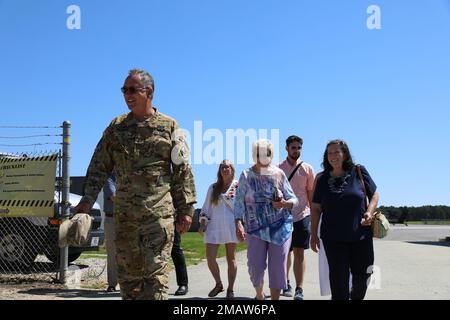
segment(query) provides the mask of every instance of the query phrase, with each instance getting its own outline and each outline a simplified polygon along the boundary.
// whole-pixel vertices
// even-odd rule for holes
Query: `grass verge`
[[[206,259],[206,248],[201,235],[196,232],[190,232],[182,235],[181,238],[182,239],[181,244],[184,253],[187,266],[196,265],[204,259]],[[222,257],[225,256],[225,245],[220,245],[218,252],[218,257]],[[246,243],[238,243],[236,251],[246,250]]]
[[[422,220],[420,221],[407,221],[407,224],[420,225],[425,225],[423,224],[430,225],[450,225],[450,220]]]
[[[183,250],[185,257],[187,267],[188,266],[197,264],[206,258],[206,251],[202,236],[196,232],[190,232],[182,235],[181,240],[182,238],[181,246]],[[100,250],[89,251],[83,252],[79,259],[86,259],[91,258],[106,259],[106,250],[104,246],[103,246],[98,248]],[[225,245],[220,245],[218,252],[218,257],[222,257],[225,256]],[[246,250],[246,243],[240,243],[237,247],[237,251]]]

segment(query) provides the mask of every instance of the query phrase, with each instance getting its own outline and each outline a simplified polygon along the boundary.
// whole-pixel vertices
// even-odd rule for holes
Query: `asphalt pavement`
[[[381,240],[374,240],[375,260],[374,274],[366,296],[366,300],[450,300],[450,242],[440,241],[450,236],[450,226],[410,225],[397,225],[392,227],[388,236]],[[45,287],[37,286],[29,287],[25,285],[18,290],[19,296],[13,293],[12,289],[5,285],[0,287],[0,296],[9,299],[46,299],[91,300],[120,300],[119,292],[107,293],[102,290],[82,289],[78,287],[64,289],[49,285]],[[208,299],[208,292],[216,285],[208,269],[206,260],[196,265],[188,267],[189,283],[189,293],[183,297],[173,295],[177,287],[174,269],[170,275],[170,283],[169,300],[175,300]],[[303,289],[305,300],[329,300],[331,296],[321,296],[319,285],[318,255],[308,249],[305,253],[306,265],[306,271]],[[236,299],[254,299],[255,292],[250,281],[247,268],[246,251],[242,251],[237,254],[238,271],[234,290]],[[218,259],[223,285],[227,287],[227,264],[225,258]],[[221,292],[215,299],[225,299],[225,292]],[[265,285],[265,294],[269,295],[269,288]],[[291,270],[290,279],[294,282],[294,276]],[[293,298],[281,297],[282,300],[290,300]],[[264,283],[268,283],[267,271]]]
[[[388,236],[382,240],[374,239],[375,260],[374,275],[365,299],[369,300],[450,300],[450,242],[439,241],[450,236],[450,226],[408,225],[410,226],[397,225],[392,227]],[[189,293],[185,296],[173,296],[174,292],[177,288],[175,274],[173,270],[170,276],[170,299],[212,299],[207,297],[209,291],[214,287],[215,283],[204,260],[204,262],[188,268],[189,280]],[[331,296],[321,296],[319,284],[318,255],[311,250],[305,251],[306,269],[304,284],[304,290],[305,300],[329,300]],[[236,299],[254,299],[255,292],[249,278],[247,267],[246,250],[237,254],[238,271],[234,289]],[[222,282],[226,290],[227,282],[227,264],[225,258],[219,258],[218,262],[221,272]],[[215,299],[225,299],[225,291],[214,298]],[[265,294],[269,295],[269,288],[265,284]],[[291,270],[290,279],[294,282],[294,276]],[[293,298],[281,297],[282,300],[290,300]],[[267,272],[265,282],[268,283]]]

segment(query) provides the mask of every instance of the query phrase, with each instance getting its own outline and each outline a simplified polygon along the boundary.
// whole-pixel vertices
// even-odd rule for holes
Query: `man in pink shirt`
[[[279,166],[285,173],[288,178],[293,190],[299,201],[298,205],[294,206],[291,211],[293,216],[294,228],[292,235],[291,251],[294,251],[294,260],[293,267],[296,283],[296,287],[294,296],[294,300],[303,300],[303,284],[305,269],[304,250],[309,249],[310,235],[310,206],[313,194],[314,174],[312,166],[300,160],[301,151],[303,143],[302,138],[293,135],[286,138],[286,150],[288,154],[287,158]],[[285,290],[283,290],[283,295],[292,297],[292,289],[287,278],[287,285]],[[287,264],[287,273],[288,275],[291,263],[291,254],[289,254]]]

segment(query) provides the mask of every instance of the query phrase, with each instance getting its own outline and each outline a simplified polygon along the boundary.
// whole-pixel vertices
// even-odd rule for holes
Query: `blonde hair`
[[[266,139],[262,139],[255,141],[252,146],[252,155],[254,163],[258,163],[259,162],[262,164],[266,165],[270,164],[272,160],[274,155],[274,150],[273,152],[274,147],[272,142],[270,140]],[[262,153],[261,153],[260,149],[266,151]]]
[[[212,204],[217,205],[224,186],[224,181],[221,172],[222,166],[227,164],[230,165],[233,177],[234,179],[235,173],[235,169],[232,163],[228,160],[224,160],[220,163],[219,168],[217,174],[217,179],[216,183],[213,184],[213,189],[212,193],[211,202]]]

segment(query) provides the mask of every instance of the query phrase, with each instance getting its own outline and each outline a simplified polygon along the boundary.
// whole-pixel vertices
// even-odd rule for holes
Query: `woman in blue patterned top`
[[[341,140],[333,140],[328,143],[323,156],[323,163],[324,171],[317,175],[311,211],[311,247],[313,251],[317,252],[320,245],[318,237],[318,223],[322,214],[322,220],[320,234],[328,261],[331,292],[333,300],[362,300],[365,296],[374,261],[373,240],[370,226],[372,221],[374,212],[377,206],[379,197],[376,191],[376,185],[365,168],[361,165],[360,167],[368,197],[370,201],[368,209],[365,205],[365,197],[361,180],[358,175],[356,166],[353,161],[347,144]],[[349,281],[350,271],[352,276],[352,288],[349,294]]]
[[[273,144],[267,140],[258,140],[253,144],[252,153],[255,164],[250,168],[243,171],[240,177],[236,195],[234,211],[236,223],[236,230],[239,241],[247,241],[247,248],[248,268],[251,280],[256,292],[256,299],[261,300],[265,299],[263,284],[265,270],[268,264],[269,280],[269,286],[272,300],[279,300],[280,292],[284,287],[286,280],[286,264],[290,246],[293,227],[293,219],[290,211],[298,201],[292,190],[287,178],[282,170],[271,164],[273,156]]]

